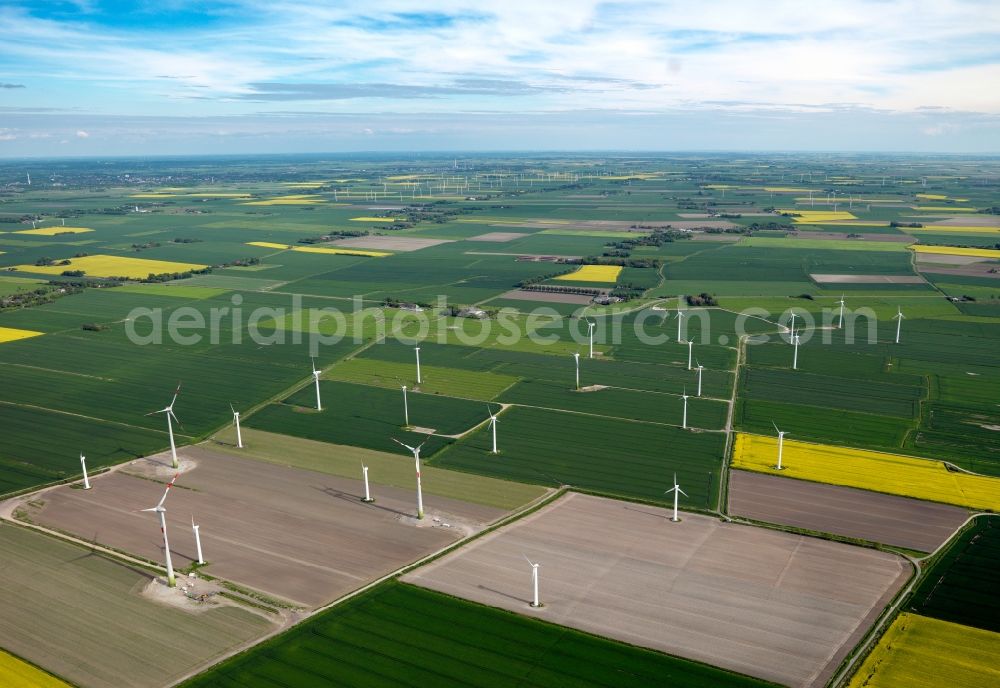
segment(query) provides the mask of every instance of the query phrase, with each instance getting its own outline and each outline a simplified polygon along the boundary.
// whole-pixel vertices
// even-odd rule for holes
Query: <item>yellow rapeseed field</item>
[[[143,193],[133,194],[129,197],[133,198],[146,199],[168,198],[172,198],[177,197],[177,194],[171,193],[167,193],[154,192],[150,193]]]
[[[197,192],[195,193],[188,193],[187,196],[194,197],[217,198],[249,198],[251,194],[247,193],[213,192]]]
[[[975,508],[1000,510],[1000,478],[995,478],[950,471],[942,462],[866,450],[802,442],[785,439],[783,451],[783,472],[774,471],[777,454],[777,438],[739,433],[734,444],[732,465],[736,468],[899,495]]]
[[[4,327],[0,327],[0,344],[4,343],[37,336],[45,334],[42,332]]]
[[[780,209],[776,212],[791,214],[798,217],[793,217],[793,221],[797,223],[813,223],[843,220],[855,220],[859,218],[847,211],[818,210],[796,209]]]
[[[916,252],[921,253],[977,257],[1000,259],[1000,250],[977,248],[954,247],[948,246],[915,245],[909,246]]]
[[[622,266],[602,265],[584,265],[574,272],[554,278],[557,280],[612,283],[616,282],[618,277],[622,270]]]
[[[1000,227],[994,226],[957,226],[935,225],[925,225],[921,228],[903,228],[903,231],[910,233],[949,233],[953,232],[958,233],[981,233],[985,234],[1000,233]]]
[[[69,688],[68,684],[17,658],[0,649],[0,684],[6,688]]]
[[[948,196],[946,195],[936,194],[916,193],[915,197],[924,199],[929,200],[947,200]]]
[[[53,236],[61,234],[78,234],[82,233],[93,232],[94,230],[90,228],[63,226],[62,225],[49,227],[25,230],[20,230],[12,233],[21,234],[45,236]]]
[[[390,252],[373,251],[358,249],[329,247],[307,246],[296,246],[284,244],[268,242],[248,242],[247,245],[268,248],[306,253],[349,255],[375,257],[384,257],[392,255]]]
[[[912,209],[921,211],[938,212],[949,213],[953,212],[970,213],[974,213],[978,211],[976,208],[972,208],[948,206],[914,206]]]
[[[1000,665],[996,662],[1000,654],[1000,634],[910,613],[902,613],[896,619],[850,681],[848,688],[937,688],[947,686],[976,688],[1000,685]]]
[[[83,257],[69,259],[69,265],[58,265],[44,266],[24,265],[16,266],[17,270],[30,273],[58,275],[65,271],[82,270],[89,277],[125,277],[135,279],[144,278],[151,274],[175,273],[203,269],[209,266],[205,265],[110,255],[92,255]]]
[[[308,205],[325,203],[325,200],[315,194],[293,194],[273,198],[243,203],[241,205],[262,206],[289,205]]]

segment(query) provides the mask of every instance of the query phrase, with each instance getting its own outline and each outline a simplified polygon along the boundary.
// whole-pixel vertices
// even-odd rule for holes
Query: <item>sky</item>
[[[0,1],[0,157],[399,151],[611,150],[664,151],[852,151],[1000,153],[1000,3],[995,0],[839,0],[828,2],[729,0],[680,1],[508,0],[492,3],[464,0],[368,0],[361,2],[264,0]]]

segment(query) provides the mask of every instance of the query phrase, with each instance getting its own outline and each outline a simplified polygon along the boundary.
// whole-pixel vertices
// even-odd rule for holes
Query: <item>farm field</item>
[[[586,688],[612,685],[633,688],[642,688],[660,681],[664,675],[691,688],[753,688],[773,685],[711,667],[481,606],[413,586],[390,582],[343,603],[290,631],[183,684],[184,688],[252,688],[275,685],[276,680],[293,680],[302,685],[322,687],[388,687],[421,682],[445,688],[497,688],[514,684],[526,686],[570,685]],[[419,633],[420,643],[411,642],[410,635]]]
[[[1000,479],[949,470],[942,462],[931,460],[851,448],[809,443],[785,439],[784,444],[782,477],[834,484],[979,509],[1000,509]],[[734,443],[732,466],[740,469],[773,474],[777,453],[777,438],[739,433]]]
[[[361,479],[353,480],[214,452],[202,447],[185,448],[180,474],[167,506],[170,512],[194,516],[202,528],[202,541],[208,563],[205,572],[304,607],[317,607],[458,539],[504,514],[504,510],[431,495],[425,501],[428,518],[416,526],[416,491],[379,485],[377,503],[365,504]],[[158,459],[132,463],[118,471],[93,478],[90,492],[63,486],[46,493],[39,507],[29,501],[21,507],[31,522],[74,534],[97,542],[160,564],[162,545],[155,516],[134,511],[156,503],[174,471]],[[173,525],[171,544],[175,567],[184,568],[196,561],[191,533],[182,525]],[[433,516],[455,525],[444,528]],[[370,478],[377,484],[377,473]]]
[[[264,616],[242,607],[221,604],[194,612],[155,601],[141,592],[153,578],[151,573],[85,549],[20,527],[0,523],[0,549],[3,553],[3,567],[0,571],[0,602],[4,610],[4,622],[0,628],[0,644],[17,655],[77,685],[93,688],[152,688],[176,680],[199,665],[273,629],[273,624]]]
[[[890,554],[768,530],[723,523],[710,517],[684,513],[680,523],[670,523],[668,510],[571,493],[555,503],[404,576],[402,580],[467,599],[792,686],[822,685],[872,622],[878,610],[908,578],[910,568],[903,559]],[[531,590],[524,555],[541,564],[541,609],[529,607]],[[851,580],[838,585],[838,571]]]
[[[977,688],[1000,683],[1000,671],[997,667],[995,659],[1000,649],[1000,634],[924,617],[916,614],[903,613],[899,615],[848,684],[849,688],[893,688],[900,686],[919,688],[937,688],[941,686]]]
[[[671,477],[674,473],[690,498],[682,498],[682,504],[687,508],[710,509],[716,505],[725,438],[722,433],[696,432],[676,427],[516,406],[497,416],[498,455],[491,455],[491,432],[484,426],[434,457],[429,465],[504,479],[550,486],[571,485],[578,488],[649,501],[664,502],[673,499],[663,494],[671,485]]]
[[[980,515],[969,525],[931,566],[909,603],[909,608],[918,614],[1000,633],[1000,607],[995,592],[1000,581],[1000,571],[994,563],[1000,558],[1000,517]]]
[[[63,688],[69,685],[32,665],[5,652],[0,649],[0,679],[7,688]]]
[[[729,475],[728,513],[760,521],[891,545],[917,551],[932,552],[945,542],[968,517],[967,509],[853,488],[783,478],[776,471],[771,475],[734,469]]]

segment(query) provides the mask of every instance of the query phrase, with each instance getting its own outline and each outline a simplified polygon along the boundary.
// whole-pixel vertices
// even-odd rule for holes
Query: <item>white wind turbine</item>
[[[371,502],[375,501],[371,498],[370,492],[368,473],[369,467],[362,462],[362,466],[364,487],[365,495],[363,499],[364,502]]]
[[[420,358],[420,346],[415,347],[416,365],[416,381],[418,385],[422,383],[421,375]]]
[[[841,298],[838,303],[839,303],[839,312],[838,329],[842,329],[843,325],[845,302],[844,295],[842,294]]]
[[[677,313],[676,318],[678,322],[677,333],[677,341],[680,342],[684,341],[682,337],[682,329],[683,319],[685,315],[684,312],[678,309]]]
[[[155,507],[141,510],[147,512],[156,512],[159,517],[164,546],[165,561],[167,572],[167,583],[169,587],[175,587],[176,583],[170,552],[169,543],[167,534],[165,517],[166,511],[165,507],[163,506],[168,493],[180,473],[174,475],[174,477],[167,485],[162,497]]]
[[[415,462],[417,485],[417,519],[424,519],[424,513],[422,495],[422,488],[420,464],[420,451],[424,443],[414,447],[405,444],[394,438],[392,438],[394,442],[410,450],[413,454]]]
[[[531,561],[526,555],[522,555],[532,568],[532,574],[531,576],[533,592],[533,597],[530,606],[537,608],[541,606],[539,596],[539,575],[538,570],[540,565]]]
[[[676,522],[680,521],[678,513],[679,499],[679,495],[682,494],[686,497],[688,496],[679,486],[677,482],[676,473],[674,473],[674,483],[672,488],[664,493],[665,494],[674,493],[673,516],[670,521]]]
[[[793,370],[797,370],[798,352],[800,341],[800,336],[793,331],[792,336],[792,342],[794,347],[793,358]]]
[[[203,556],[200,534],[200,525],[195,524],[192,514],[191,522],[196,544],[197,558],[197,564],[205,564]]]
[[[693,348],[693,340],[688,340],[688,361],[687,366],[688,370],[692,370]]]
[[[789,331],[794,335],[796,314],[794,310],[791,310],[790,315],[790,322]]]
[[[783,452],[783,444],[784,436],[789,433],[785,431],[780,431],[777,426],[773,421],[772,424],[778,434],[777,457],[777,463],[775,467],[776,470],[783,470],[782,460]]]
[[[702,396],[702,384],[703,366],[696,360],[696,369],[698,374],[697,383],[697,396],[700,397]]]
[[[168,430],[171,452],[172,468],[179,468],[172,422],[176,420],[180,426],[180,422],[174,413],[173,408],[179,394],[180,388],[180,384],[178,384],[170,404],[167,407],[144,415],[149,416],[160,413],[164,413],[167,419]]]
[[[404,415],[404,426],[408,428],[410,424],[409,419],[408,406],[407,387],[404,383],[401,387],[403,395]]]
[[[489,425],[492,432],[492,454],[498,454],[497,439],[497,430],[496,426],[498,421],[497,417],[488,405],[487,407],[490,418]]]
[[[897,325],[895,339],[895,343],[900,344],[901,324],[903,319],[905,319],[901,311],[901,307],[898,307],[897,311],[897,315],[892,318],[897,320]]]
[[[579,365],[580,357],[580,353],[576,351],[573,355],[575,362],[575,386],[576,390],[580,390],[580,369]]]
[[[322,411],[320,388],[320,371],[316,369],[314,358],[311,358],[312,373],[315,385],[316,401],[316,407],[317,411]]]
[[[596,323],[588,320],[587,322],[588,326],[589,342],[589,358],[593,359],[594,355],[594,331],[596,327]]]
[[[689,396],[686,393],[686,386],[682,395],[683,403],[683,407],[682,428],[687,430],[687,404]]]
[[[88,476],[86,464],[86,460],[84,455],[81,451],[80,458],[81,466],[82,468],[84,489],[87,490],[91,489]]]
[[[240,421],[240,412],[236,410],[232,404],[230,404],[233,415],[233,420],[236,432],[237,444],[237,448],[243,448],[243,444],[242,439]]]

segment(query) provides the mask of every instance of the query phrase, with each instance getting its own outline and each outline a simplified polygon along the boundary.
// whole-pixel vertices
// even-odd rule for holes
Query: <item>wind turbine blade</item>
[[[522,553],[522,555],[527,562],[532,566],[535,566],[535,564],[528,558],[526,554]]]
[[[161,499],[155,508],[156,509],[160,509],[164,503],[169,491],[174,484],[179,474],[178,472],[172,480],[168,483]]]
[[[235,417],[236,412],[234,407],[232,403],[230,403],[230,405],[232,412],[234,415]]]
[[[772,421],[772,424],[777,432],[780,434],[781,431],[778,428],[775,422]]]
[[[412,452],[416,452],[416,449],[402,442],[395,438],[391,438],[393,441],[402,446],[403,446]]]
[[[168,411],[180,428],[183,429],[183,425],[171,409],[171,410]]]
[[[138,511],[145,512],[154,512],[158,510],[157,507],[152,507],[154,508],[149,508],[140,510]]]
[[[678,492],[686,497],[688,497],[687,492],[686,494],[683,490],[678,487],[677,488]]]

